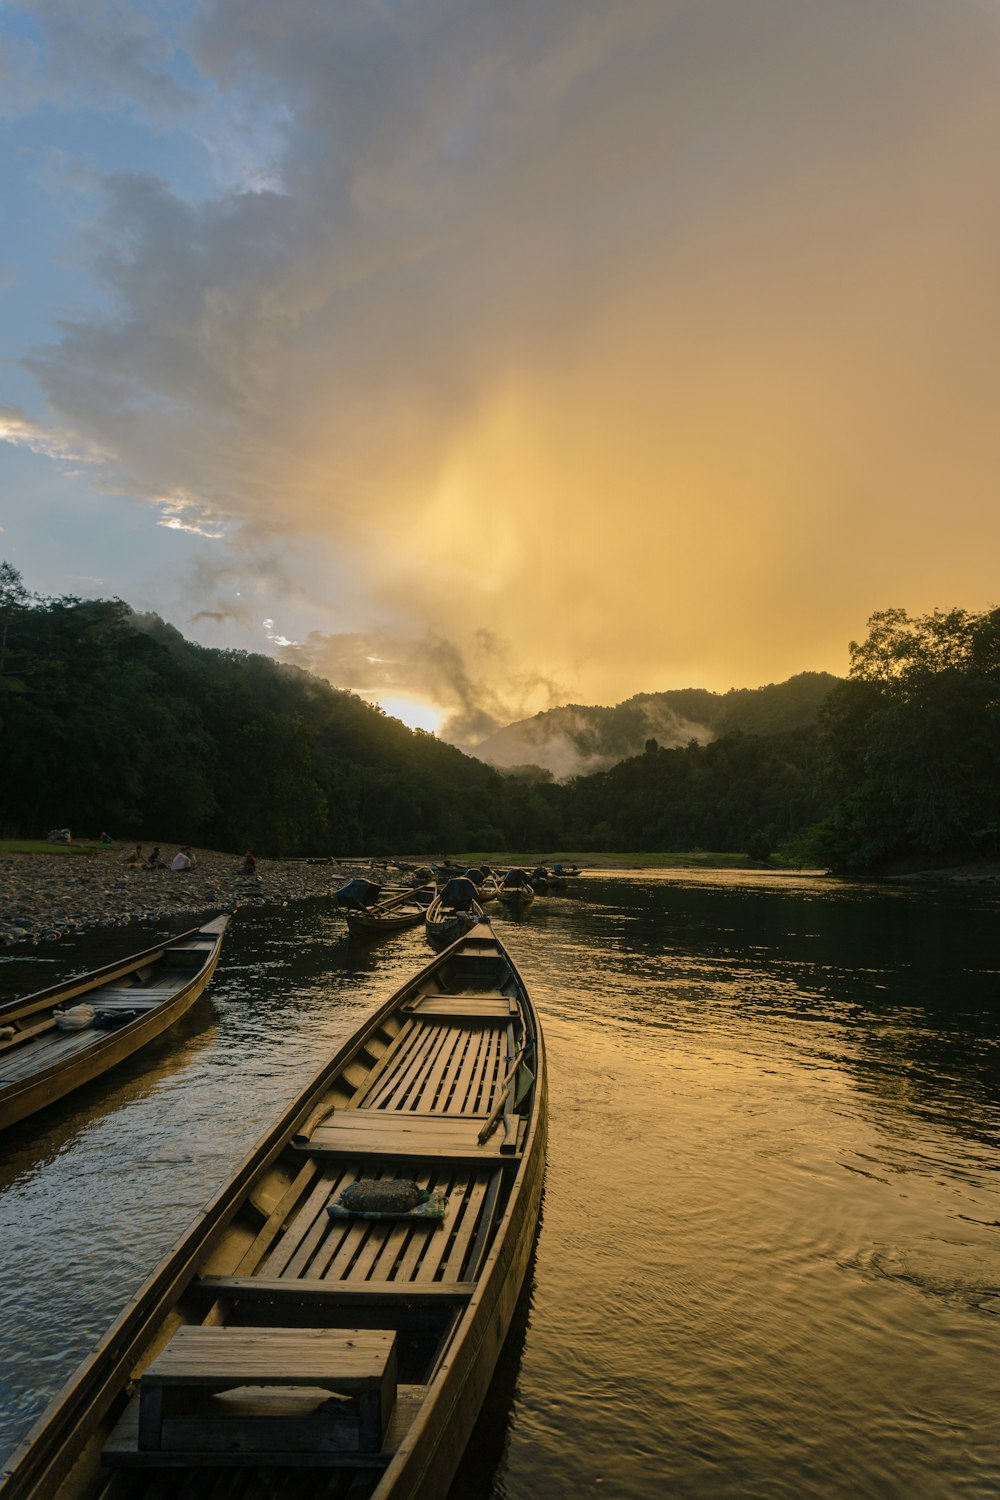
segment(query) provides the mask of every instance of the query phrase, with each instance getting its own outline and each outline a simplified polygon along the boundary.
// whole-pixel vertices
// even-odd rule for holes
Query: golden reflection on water
[[[540,898],[523,922],[495,918],[530,983],[546,1027],[552,1118],[542,1231],[520,1321],[453,1492],[455,1500],[545,1500],[594,1493],[643,1500],[664,1495],[996,1495],[1000,1480],[994,1429],[1000,1398],[1000,1233],[995,1192],[1000,1155],[999,1088],[978,1071],[999,1021],[995,979],[996,898],[838,886],[835,882],[702,874],[583,879],[570,895]],[[428,957],[418,932],[360,950],[345,943],[338,921],[319,905],[239,915],[210,995],[189,1033],[15,1133],[0,1175],[0,1242],[18,1274],[0,1284],[2,1442],[7,1447],[285,1102],[370,1009]]]

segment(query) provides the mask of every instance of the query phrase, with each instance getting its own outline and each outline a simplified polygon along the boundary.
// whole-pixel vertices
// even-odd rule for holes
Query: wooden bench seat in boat
[[[165,1449],[175,1452],[232,1451],[257,1452],[264,1462],[285,1451],[309,1445],[319,1451],[378,1452],[396,1396],[397,1356],[395,1333],[375,1330],[207,1326],[183,1325],[140,1378],[138,1448],[148,1453]],[[226,1402],[204,1398],[238,1390],[242,1393]]]
[[[414,1158],[455,1163],[487,1162],[501,1156],[502,1132],[496,1132],[482,1145],[477,1139],[486,1116],[482,1114],[451,1115],[348,1108],[330,1114],[314,1129],[307,1143],[299,1143],[299,1149],[309,1152],[349,1157],[353,1160],[391,1159],[403,1161]]]
[[[421,1019],[462,1024],[513,1020],[518,1014],[517,1002],[511,997],[498,993],[470,993],[458,995],[437,995],[427,996],[404,1007],[404,1014],[417,1016]]]

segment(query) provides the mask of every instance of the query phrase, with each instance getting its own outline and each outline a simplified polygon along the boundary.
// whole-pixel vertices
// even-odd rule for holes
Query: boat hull
[[[131,1395],[136,1374],[156,1357],[179,1327],[229,1305],[210,1279],[245,1276],[229,1294],[239,1306],[298,1304],[300,1311],[349,1294],[347,1327],[413,1328],[430,1316],[432,1358],[423,1382],[400,1387],[410,1404],[389,1451],[371,1460],[351,1455],[352,1494],[378,1500],[444,1497],[485,1396],[525,1278],[539,1221],[547,1130],[545,1052],[533,1008],[509,955],[486,924],[436,958],[374,1013],[293,1102],[197,1220],[36,1425],[0,1477],[0,1500],[99,1500],[111,1478],[109,1464],[126,1463],[124,1496],[162,1495],[166,1468],[175,1469],[179,1489],[191,1468],[225,1469],[227,1497],[251,1496],[260,1458],[223,1450],[211,1455],[158,1452],[151,1468],[140,1453],[115,1460],[115,1444],[135,1405]],[[468,1181],[497,1182],[496,1215],[481,1201],[460,1259],[453,1258],[464,1206],[437,1242],[444,1259],[437,1272],[420,1269],[409,1279],[393,1265],[387,1279],[343,1279],[302,1266],[283,1281],[265,1280],[283,1272],[258,1268],[288,1233],[294,1259],[297,1229],[318,1212],[311,1235],[334,1235],[307,1170],[327,1173],[330,1148],[321,1138],[324,1130],[343,1130],[345,1119],[367,1130],[393,1114],[348,1098],[331,1109],[329,1101],[357,1072],[359,1057],[382,1055],[358,1089],[387,1088],[385,1067],[396,1043],[383,1042],[402,1014],[444,1015],[480,1000],[493,1016],[503,1010],[497,982],[505,986],[511,1016],[521,1016],[520,1050],[494,1051],[490,1119],[504,1102],[509,1081],[521,1077],[520,1057],[531,1064],[522,1104],[510,1093],[511,1117],[464,1156]],[[301,1493],[301,1470],[344,1466],[344,1458],[283,1451],[266,1461],[278,1474],[273,1494]],[[485,1103],[452,1116],[473,1140],[484,1117]],[[279,1239],[270,1241],[258,1207],[296,1175],[268,1219]],[[494,957],[510,966],[508,978],[498,981],[484,968]],[[395,1233],[395,1226],[351,1226],[345,1234]],[[429,1131],[427,1113],[403,1114],[395,1119]],[[246,1261],[262,1238],[270,1248],[258,1260]],[[455,973],[473,974],[472,988],[455,986]],[[329,1327],[345,1327],[343,1304],[341,1311]],[[316,1313],[301,1326],[319,1326]]]

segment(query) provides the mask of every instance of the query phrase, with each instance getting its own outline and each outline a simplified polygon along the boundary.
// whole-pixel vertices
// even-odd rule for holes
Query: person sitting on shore
[[[194,868],[195,862],[191,852],[190,846],[183,846],[174,857],[171,863],[171,869],[176,872],[181,871],[185,871]]]
[[[137,843],[131,853],[125,857],[126,868],[135,869],[143,868],[145,863],[142,844]]]
[[[164,868],[164,862],[161,858],[160,846],[155,846],[153,850],[145,862],[145,868],[149,869]]]
[[[98,841],[102,847],[109,847],[113,842],[112,837],[106,832],[102,830]]]
[[[256,875],[257,861],[255,855],[249,850],[244,857],[242,871],[243,877],[252,877]]]

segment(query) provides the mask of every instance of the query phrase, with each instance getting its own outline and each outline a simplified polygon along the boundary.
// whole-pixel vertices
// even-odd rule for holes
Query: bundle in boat
[[[442,1192],[423,1189],[410,1179],[361,1179],[346,1187],[335,1201],[327,1205],[327,1213],[335,1219],[360,1217],[381,1220],[389,1219],[396,1220],[422,1219],[440,1222],[444,1221],[448,1199]]]

